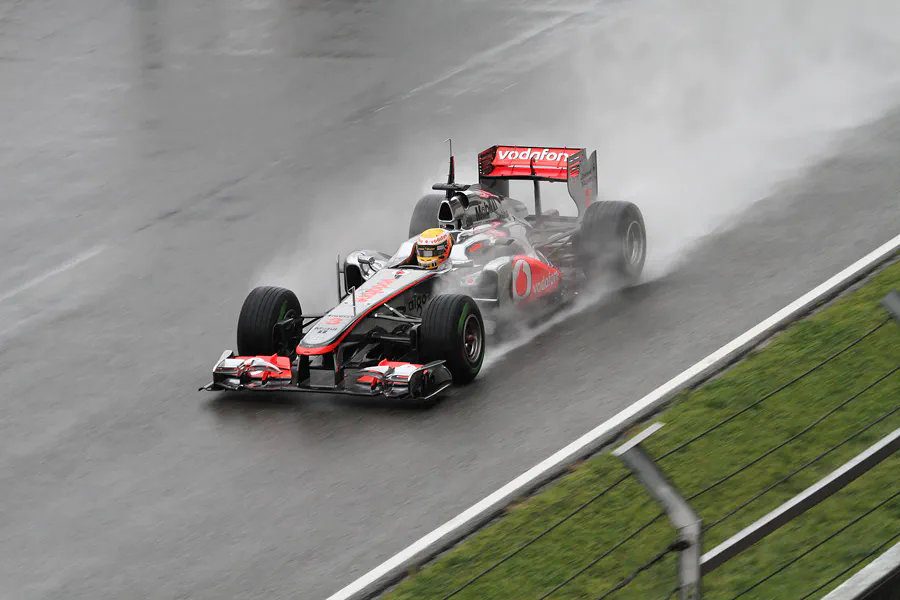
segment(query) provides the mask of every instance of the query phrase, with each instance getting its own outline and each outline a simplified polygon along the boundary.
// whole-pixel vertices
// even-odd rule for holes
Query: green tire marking
[[[463,334],[463,330],[466,317],[469,312],[469,306],[467,302],[464,307],[463,311],[458,323],[458,334],[461,335]]]
[[[288,303],[287,299],[282,303],[281,309],[277,321],[282,321],[287,311]]]

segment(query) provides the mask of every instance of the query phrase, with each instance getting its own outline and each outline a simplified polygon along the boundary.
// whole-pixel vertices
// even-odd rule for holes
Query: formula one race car
[[[231,390],[324,392],[418,400],[429,403],[452,384],[468,384],[476,378],[484,360],[487,329],[500,330],[564,306],[584,283],[611,276],[626,285],[636,281],[642,272],[647,247],[644,220],[638,207],[628,202],[597,200],[596,151],[588,157],[584,148],[493,146],[479,154],[479,183],[467,186],[455,183],[452,149],[448,181],[431,187],[445,193],[422,196],[413,210],[407,238],[392,255],[373,250],[355,250],[337,265],[338,304],[324,315],[304,316],[295,293],[282,288],[260,287],[251,291],[243,305],[237,326],[237,354],[228,349],[214,366],[213,381],[200,390]],[[422,267],[417,260],[417,236],[436,227],[450,240],[448,259],[435,269]],[[542,211],[541,182],[565,182],[579,212],[573,217],[560,216],[558,210]],[[510,180],[529,180],[534,182],[534,214],[522,202],[509,197]]]

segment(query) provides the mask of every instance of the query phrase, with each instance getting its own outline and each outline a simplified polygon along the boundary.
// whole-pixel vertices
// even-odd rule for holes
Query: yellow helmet
[[[440,228],[432,228],[423,232],[418,238],[416,244],[416,252],[418,265],[426,269],[435,269],[442,264],[449,258],[453,242],[449,232]]]

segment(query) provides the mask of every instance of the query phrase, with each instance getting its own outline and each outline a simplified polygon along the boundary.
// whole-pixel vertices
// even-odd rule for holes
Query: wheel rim
[[[480,356],[483,343],[481,328],[477,318],[474,314],[470,314],[466,319],[463,330],[463,335],[464,349],[467,360],[471,363],[477,363]]]
[[[281,354],[282,352],[292,360],[294,359],[296,352],[296,348],[289,344],[283,347],[277,347],[276,350],[277,353]],[[297,312],[293,308],[289,308],[286,312],[282,320],[294,319],[297,318]]]
[[[636,221],[631,221],[626,231],[624,238],[624,250],[626,258],[630,264],[634,264],[639,263],[643,255],[643,250],[644,243],[640,224]]]

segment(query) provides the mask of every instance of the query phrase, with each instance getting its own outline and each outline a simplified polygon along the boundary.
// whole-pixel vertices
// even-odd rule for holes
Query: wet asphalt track
[[[544,65],[521,77],[529,45],[562,36],[567,10],[513,11],[512,0],[487,4],[407,0],[347,3],[277,0],[209,2],[85,0],[5,3],[0,9],[0,197],[4,217],[0,222],[0,507],[0,599],[323,598],[897,233],[900,147],[900,114],[888,117],[852,135],[838,155],[750,213],[739,230],[705,242],[682,269],[579,315],[498,361],[475,385],[428,412],[304,397],[269,403],[229,399],[196,392],[221,350],[230,346],[241,301],[263,263],[317,235],[316,224],[347,218],[349,232],[392,241],[405,231],[407,212],[394,219],[372,209],[376,193],[349,200],[335,192],[385,166],[390,177],[413,179],[409,206],[430,174],[402,170],[402,158],[425,152],[440,169],[444,137],[471,138],[474,148],[495,143],[504,111],[525,93],[552,93],[553,71]],[[353,210],[388,229],[373,235],[350,216]],[[532,28],[537,36],[518,47],[513,37]],[[465,38],[443,35],[450,27],[467,27]],[[477,76],[494,76],[493,88],[478,83]],[[529,126],[551,126],[546,113]],[[485,66],[502,59],[502,73]],[[330,274],[331,255],[319,257]],[[512,17],[504,29],[489,25]]]

